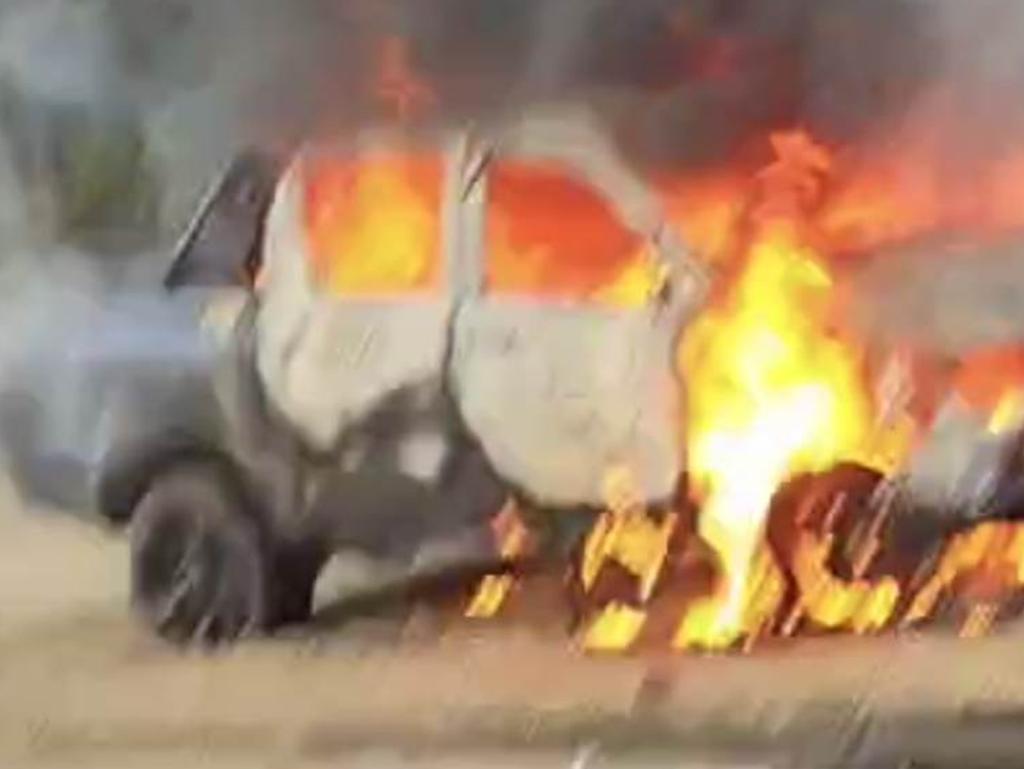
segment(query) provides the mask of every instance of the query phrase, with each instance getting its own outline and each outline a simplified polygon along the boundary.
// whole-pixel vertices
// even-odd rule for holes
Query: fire
[[[988,422],[988,428],[991,433],[996,434],[1004,433],[1013,428],[1019,426],[1024,418],[1024,392],[1020,389],[1014,388],[1005,392],[992,412]]]
[[[655,180],[663,200],[667,218],[678,226],[685,235],[688,244],[706,261],[714,263],[726,260],[735,250],[749,184],[749,176],[738,171],[729,170],[702,173],[691,177],[667,177]]]
[[[510,562],[528,552],[531,546],[530,532],[522,520],[517,506],[514,500],[509,500],[493,520],[492,529],[497,550],[501,559]],[[465,611],[466,616],[472,618],[487,618],[495,616],[507,599],[514,586],[514,578],[510,573],[486,575],[479,584]]]
[[[640,636],[647,619],[646,610],[616,601],[607,604],[589,626],[583,640],[583,648],[589,651],[617,651],[630,648]]]
[[[838,160],[800,131],[772,137],[776,160],[748,183],[726,173],[667,190],[669,209],[709,259],[737,263],[739,271],[726,295],[688,330],[680,350],[679,368],[689,396],[688,433],[689,471],[701,500],[699,532],[721,559],[722,575],[718,591],[686,610],[676,636],[677,646],[723,647],[756,634],[779,609],[778,566],[788,570],[799,589],[799,603],[784,625],[803,615],[819,627],[871,632],[887,625],[897,609],[902,587],[889,576],[873,582],[861,577],[879,549],[876,531],[851,582],[840,580],[829,570],[828,559],[836,544],[832,532],[799,534],[790,562],[774,565],[764,541],[765,516],[774,494],[790,475],[826,470],[848,459],[889,474],[899,469],[910,450],[918,428],[898,393],[867,391],[857,341],[829,329],[838,289],[826,256],[861,249],[943,227],[960,227],[992,232],[1024,223],[1024,215],[1007,203],[1024,185],[1020,153],[1007,155],[951,195],[934,161],[935,145],[903,147],[921,162],[909,163],[897,152],[851,166],[848,158]],[[993,432],[1019,427],[1024,417],[1024,364],[1020,348],[980,352],[963,362],[952,386],[988,419]],[[1020,563],[1015,525],[1005,524],[999,542],[979,549],[977,538],[990,542],[991,534],[975,533],[951,541],[940,573],[953,574],[995,563]],[[941,577],[914,602],[918,614],[930,614],[935,603],[927,597],[953,580]],[[969,624],[977,630],[985,625],[983,613],[974,612]],[[890,415],[884,405],[897,402]]]
[[[606,511],[601,514],[586,538],[581,558],[579,580],[584,591],[592,591],[605,564],[613,560],[635,578],[634,606],[617,600],[609,603],[592,622],[586,633],[583,644],[589,650],[626,649],[637,639],[647,618],[642,607],[651,597],[665,561],[677,520],[673,513],[658,521],[650,516],[636,491],[632,476],[626,468],[616,467],[609,472],[605,480]]]
[[[837,493],[821,526],[799,527],[784,555],[768,540],[769,516],[780,488],[799,475],[828,472],[846,462],[892,477],[903,465],[927,416],[920,402],[910,409],[908,388],[928,402],[927,388],[956,393],[983,416],[991,433],[1019,430],[1024,422],[1024,351],[1018,347],[979,351],[961,361],[953,376],[922,377],[913,355],[894,354],[886,374],[869,387],[867,352],[842,324],[842,283],[835,257],[943,227],[976,227],[985,232],[1024,224],[1011,210],[1024,187],[1024,154],[1012,155],[953,194],[942,193],[941,174],[927,164],[933,147],[913,148],[922,168],[914,170],[886,155],[860,168],[798,130],[770,137],[775,159],[755,175],[731,171],[660,183],[667,213],[706,260],[724,269],[713,303],[684,331],[675,361],[686,395],[686,473],[699,513],[694,535],[713,551],[717,582],[708,593],[681,606],[673,642],[679,648],[728,648],[774,631],[786,636],[805,621],[815,628],[865,633],[934,616],[943,599],[969,591],[979,594],[962,625],[964,635],[982,634],[999,614],[1000,596],[1024,586],[1024,524],[991,522],[955,535],[945,543],[932,575],[908,580],[872,571],[883,545],[889,507],[865,505],[864,535],[854,548],[829,520],[843,512],[843,492]],[[488,171],[484,275],[489,292],[600,302],[622,308],[648,302],[666,276],[645,239],[630,231],[589,186],[545,165],[500,159]],[[442,166],[440,156],[378,152],[352,161],[312,159],[306,165],[305,222],[314,272],[328,289],[346,295],[431,290],[441,278]],[[632,647],[648,627],[652,603],[681,539],[679,511],[654,515],[635,492],[627,469],[613,467],[608,471],[606,505],[586,537],[574,579],[583,594],[597,593],[602,574],[611,573],[627,587],[586,619],[580,642],[589,651]],[[496,518],[495,539],[502,558],[514,560],[530,550],[530,536],[513,502]],[[470,617],[493,617],[506,602],[515,582],[508,573],[483,579],[465,612]],[[849,574],[835,574],[835,554],[851,550]]]
[[[648,246],[640,236],[624,227],[607,203],[588,186],[545,164],[504,161],[496,164],[489,178],[489,203],[487,215],[487,284],[491,291],[532,296],[586,299],[625,307],[643,304],[659,281],[659,269]]]
[[[728,293],[687,332],[678,361],[689,399],[688,431],[689,471],[701,500],[699,533],[716,551],[723,569],[718,591],[686,610],[675,639],[678,646],[722,647],[757,635],[780,610],[779,567],[789,571],[799,591],[797,603],[782,625],[785,634],[804,616],[820,629],[847,628],[861,633],[876,631],[892,621],[904,588],[891,576],[872,581],[863,577],[878,554],[887,505],[878,507],[849,582],[835,577],[828,562],[837,544],[832,530],[799,533],[788,562],[775,564],[765,545],[765,516],[773,496],[788,476],[826,470],[848,459],[890,475],[900,468],[910,451],[918,426],[891,376],[883,378],[881,393],[866,390],[857,342],[828,330],[837,287],[825,257],[946,227],[991,234],[1024,223],[1019,190],[1024,189],[1024,166],[1019,152],[1001,155],[985,172],[951,192],[930,143],[908,149],[916,164],[897,153],[858,165],[855,172],[799,132],[772,137],[776,158],[747,188],[723,175],[688,200],[675,192],[673,214],[696,233],[698,245],[712,259],[732,253],[740,271]],[[995,522],[971,529],[949,541],[933,577],[914,593],[904,622],[918,621],[934,614],[939,598],[966,581],[1005,593],[1024,584],[1023,525]],[[949,386],[987,419],[991,433],[1020,429],[1024,416],[1024,352],[1017,347],[980,351],[964,360]],[[998,600],[975,602],[961,628],[965,636],[985,632],[998,612]],[[750,207],[726,203],[730,187],[736,197],[754,198]]]
[[[953,388],[967,404],[980,413],[989,415],[988,419],[990,431],[997,434],[1018,426],[1024,417],[1024,351],[1015,347],[1002,347],[979,350],[965,359],[954,376]]]
[[[314,269],[322,284],[338,294],[405,292],[432,288],[439,278],[440,258],[440,215],[442,168],[437,157],[381,153],[355,160],[315,158],[306,165],[305,223]]]
[[[740,278],[721,304],[705,313],[687,333],[679,355],[679,368],[687,389],[689,471],[702,502],[698,531],[717,552],[723,568],[722,583],[716,594],[686,613],[677,634],[676,645],[722,647],[734,643],[775,608],[753,605],[753,569],[763,547],[765,519],[773,493],[788,476],[799,471],[823,470],[862,447],[870,434],[871,410],[857,355],[847,344],[826,330],[832,279],[822,257],[803,242],[801,214],[817,191],[816,174],[827,166],[827,156],[801,134],[777,137],[778,160],[762,174],[761,204],[753,211],[752,235]]]
[[[856,222],[855,188],[831,153],[799,131],[772,136],[775,160],[745,182],[739,174],[722,173],[661,185],[670,217],[683,224],[698,250],[710,261],[726,267],[724,291],[686,331],[678,348],[677,365],[687,399],[687,477],[699,508],[696,534],[713,551],[718,578],[714,589],[683,606],[673,641],[678,648],[727,648],[772,633],[791,635],[802,622],[819,629],[868,633],[933,615],[941,598],[965,583],[988,585],[988,593],[971,607],[961,629],[966,636],[985,632],[1000,609],[990,594],[1024,586],[1024,524],[984,525],[949,540],[933,576],[916,587],[884,571],[874,576],[896,495],[883,483],[877,487],[887,493],[852,504],[841,485],[800,503],[791,540],[782,552],[768,540],[767,523],[781,487],[794,477],[831,472],[840,465],[863,468],[869,480],[893,475],[903,466],[914,444],[930,386],[950,387],[987,417],[992,432],[1018,428],[1024,419],[1024,353],[1018,348],[982,351],[962,362],[951,381],[919,382],[924,363],[898,349],[871,388],[865,349],[841,327],[841,285],[828,257],[849,247],[851,231],[864,243],[905,235],[936,220],[918,215],[932,205],[920,197],[901,197],[888,231],[839,227],[844,215]],[[620,229],[602,228],[594,205],[542,169],[510,166],[497,175],[488,222],[491,290],[596,297],[627,304],[644,301],[656,280],[639,245]],[[653,598],[673,549],[680,546],[678,513],[654,518],[633,491],[628,470],[612,467],[607,476],[607,504],[586,537],[574,579],[584,595],[595,595],[603,571],[612,566],[614,594],[589,617],[580,641],[587,651],[621,650],[635,645],[648,627]],[[851,573],[838,577],[833,560],[841,550]],[[884,210],[885,196],[872,199]]]
[[[846,583],[833,575],[826,564],[834,545],[834,536],[830,534],[819,538],[803,533],[797,543],[793,567],[794,578],[800,587],[800,611],[818,626],[829,629],[849,628],[860,634],[880,629],[891,619],[901,592],[898,582],[890,577],[881,578],[876,584],[860,578]]]
[[[913,602],[904,618],[906,625],[920,622],[933,614],[939,601],[960,584],[967,583],[983,599],[974,605],[982,608],[981,615],[976,610],[970,613],[961,628],[962,635],[975,636],[985,631],[988,623],[982,621],[985,614],[984,607],[991,606],[1013,590],[1024,586],[1024,524],[1005,522],[990,522],[978,526],[954,537],[945,548],[934,574],[916,594]]]
[[[966,139],[950,127],[951,119],[942,112],[951,108],[928,106],[911,115],[903,126],[893,129],[885,139],[847,151],[837,163],[835,192],[819,214],[820,225],[834,249],[860,251],[929,233],[947,231],[963,231],[981,240],[1024,227],[1024,148],[1015,144],[970,149],[974,157],[963,158],[965,146],[977,144],[976,138]]]

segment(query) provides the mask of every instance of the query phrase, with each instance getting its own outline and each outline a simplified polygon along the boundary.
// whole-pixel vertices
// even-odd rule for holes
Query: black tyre
[[[256,519],[246,510],[238,486],[227,472],[213,465],[188,464],[165,471],[157,478],[135,508],[131,526],[131,589],[133,606],[158,635],[178,643],[214,643],[230,641],[265,629],[271,616],[270,580],[267,544]]]
[[[273,561],[273,583],[271,587],[270,613],[266,619],[269,627],[306,623],[311,617],[316,581],[329,554],[328,548],[318,541],[299,545],[277,546]]]

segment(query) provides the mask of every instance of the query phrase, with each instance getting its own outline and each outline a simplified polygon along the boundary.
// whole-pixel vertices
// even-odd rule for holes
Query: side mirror
[[[282,165],[279,159],[252,151],[238,156],[212,186],[175,250],[174,260],[165,278],[165,288],[172,290],[182,287],[251,287],[261,259],[260,251],[265,217],[271,203]]]

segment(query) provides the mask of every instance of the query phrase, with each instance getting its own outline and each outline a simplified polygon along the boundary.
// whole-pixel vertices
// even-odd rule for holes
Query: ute
[[[26,344],[6,353],[0,393],[0,433],[16,485],[24,495],[95,515],[131,530],[131,600],[141,616],[160,636],[177,641],[224,641],[309,617],[316,577],[332,552],[353,549],[395,565],[404,578],[470,564],[494,565],[499,557],[488,523],[511,492],[550,508],[597,505],[608,466],[628,466],[647,501],[670,499],[683,466],[681,396],[673,365],[676,338],[703,296],[704,275],[663,219],[658,204],[597,130],[559,118],[530,120],[499,130],[400,138],[378,131],[339,146],[306,148],[285,164],[253,152],[238,159],[217,183],[182,241],[163,286],[82,289],[53,285],[45,307],[23,319]],[[406,284],[333,285],[311,217],[313,175],[333,158],[395,157],[411,152],[439,169],[426,225],[434,265]],[[624,301],[529,290],[529,280],[503,291],[487,266],[495,248],[495,205],[512,201],[503,216],[515,217],[524,196],[570,233],[611,233],[599,243],[569,238],[569,249],[621,249],[643,257],[630,263],[644,276]],[[530,221],[510,241],[552,260],[572,258]],[[560,188],[580,206],[543,210],[545,190]],[[400,239],[403,212],[373,210]],[[350,266],[371,256],[353,249],[340,255]]]

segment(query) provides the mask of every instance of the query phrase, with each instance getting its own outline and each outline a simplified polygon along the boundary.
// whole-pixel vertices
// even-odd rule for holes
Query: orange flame
[[[442,169],[439,157],[379,154],[355,160],[315,159],[305,167],[305,224],[314,270],[323,284],[339,294],[397,292],[426,289],[435,285],[440,275],[440,210]]]
[[[739,171],[728,170],[681,177],[664,177],[656,180],[656,186],[661,195],[668,220],[677,224],[686,237],[687,244],[706,261],[713,263],[722,261],[734,251],[744,210],[744,201],[749,185],[749,177]]]
[[[677,633],[676,645],[721,647],[754,636],[778,607],[762,531],[768,502],[783,481],[794,473],[826,469],[840,460],[853,460],[890,474],[904,463],[918,428],[906,403],[897,404],[892,415],[881,408],[893,395],[865,390],[858,345],[827,330],[837,290],[823,254],[862,249],[941,228],[960,228],[984,234],[1024,224],[1024,209],[1014,205],[1024,187],[1024,153],[1003,153],[980,174],[951,190],[948,174],[937,160],[940,143],[910,142],[864,163],[839,162],[800,131],[771,137],[777,160],[757,175],[754,184],[728,173],[663,189],[671,216],[696,235],[697,248],[713,259],[739,258],[739,274],[727,295],[689,329],[680,350],[679,365],[690,403],[688,426],[689,470],[702,501],[699,532],[717,552],[724,572],[718,592],[686,610]],[[870,632],[886,625],[895,613],[901,589],[895,580],[841,582],[827,568],[833,537],[805,535],[795,544],[793,562],[785,564],[799,588],[799,610],[820,627]],[[965,360],[950,386],[987,418],[992,432],[1019,428],[1024,420],[1024,351],[1013,348],[981,351]],[[1019,525],[1003,525],[1001,538],[983,530],[951,541],[938,578],[915,599],[912,615],[933,612],[936,592],[949,587],[956,574],[994,568],[1005,577],[1024,556],[1015,543]],[[965,623],[965,634],[984,629],[994,613],[979,604]]]
[[[1005,592],[1024,586],[1024,523],[990,522],[978,526],[954,537],[945,548],[935,573],[917,593],[903,620],[908,624],[922,621],[933,614],[939,601],[961,582],[973,580],[982,583],[988,599],[976,604],[976,609],[990,603],[994,593]],[[989,623],[981,622],[977,612],[972,611],[961,629],[962,635],[975,636],[985,632]]]
[[[932,125],[933,115],[923,109],[898,131],[894,131],[883,141],[851,150],[837,163],[833,196],[818,216],[821,230],[828,234],[830,244],[837,250],[861,251],[932,232],[958,230],[983,240],[1024,226],[1024,148],[1017,146],[971,147],[974,158],[962,158],[967,141],[956,139],[950,126]]]
[[[640,236],[624,227],[615,213],[590,187],[547,165],[503,160],[495,165],[489,179],[489,201],[487,217],[487,284],[492,291],[533,296],[590,299],[620,306],[635,306],[645,302],[658,281],[658,272],[648,246]]]

